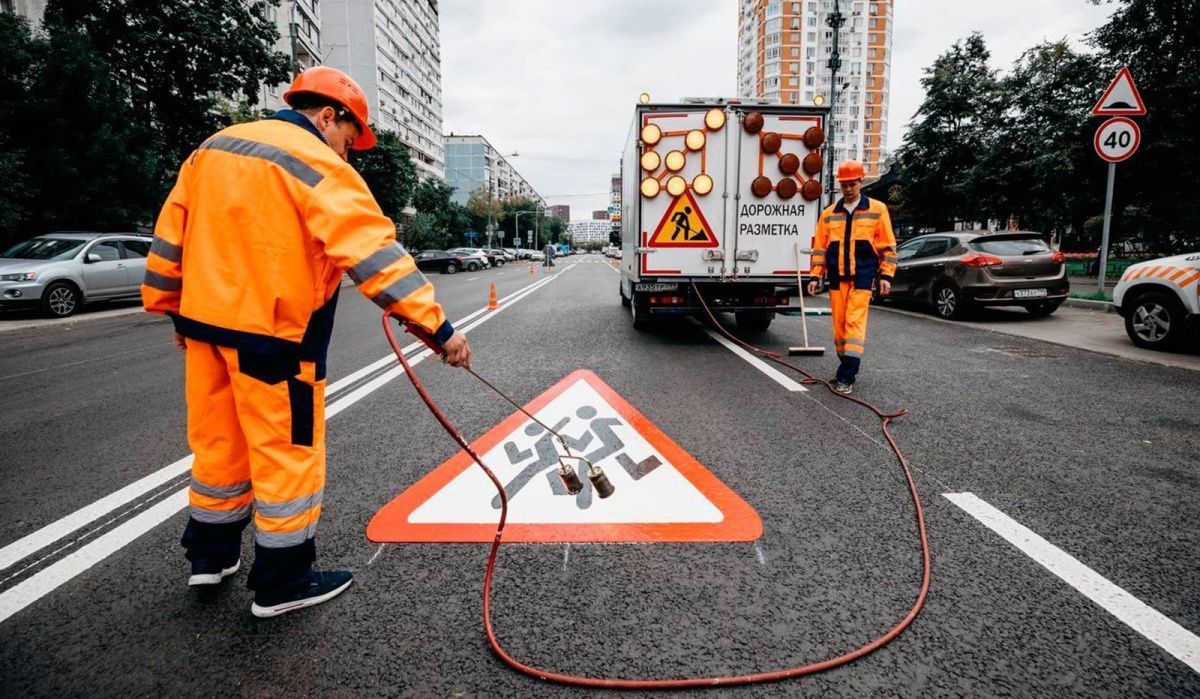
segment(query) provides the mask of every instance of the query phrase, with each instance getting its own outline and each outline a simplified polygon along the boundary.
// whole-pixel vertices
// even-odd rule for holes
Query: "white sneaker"
[[[218,564],[213,564],[207,561],[198,561],[192,563],[192,573],[188,581],[189,586],[217,585],[225,578],[237,572],[240,567],[240,558],[230,566],[226,568],[220,568]]]

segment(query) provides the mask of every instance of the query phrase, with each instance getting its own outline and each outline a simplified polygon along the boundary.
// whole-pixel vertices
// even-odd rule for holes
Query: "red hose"
[[[924,604],[930,586],[931,572],[929,547],[920,499],[910,467],[889,431],[890,420],[908,413],[904,410],[888,414],[859,398],[833,393],[868,408],[881,419],[883,434],[902,467],[914,505],[922,552],[923,578],[919,594],[905,617],[888,631],[869,643],[851,652],[811,664],[774,671],[743,675],[669,679],[616,679],[587,677],[551,672],[528,665],[511,656],[501,645],[496,635],[491,614],[491,592],[497,558],[507,517],[508,501],[503,485],[436,405],[406,359],[389,322],[389,313],[383,314],[383,325],[388,341],[414,387],[431,412],[449,434],[485,473],[495,486],[501,501],[501,513],[486,566],[483,590],[483,617],[485,634],[492,651],[509,667],[534,678],[566,685],[598,688],[656,690],[741,685],[770,682],[812,674],[844,665],[875,651],[894,639],[911,624]],[[821,383],[832,391],[830,384],[781,359],[779,355],[750,345],[729,334],[697,293],[713,324],[725,335],[738,344],[804,376],[804,383]],[[402,320],[408,330],[439,354],[441,350],[424,330]]]

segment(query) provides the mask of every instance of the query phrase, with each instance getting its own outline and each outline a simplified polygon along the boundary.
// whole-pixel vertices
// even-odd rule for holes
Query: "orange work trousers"
[[[844,383],[853,384],[857,375],[865,349],[868,313],[871,297],[871,289],[855,289],[853,280],[832,285],[830,289],[830,300],[832,315],[835,350],[841,361],[837,376],[838,380]]]
[[[306,574],[315,552],[313,541],[321,511],[325,480],[324,375],[319,376],[317,363],[255,353],[188,339],[186,357],[186,396],[188,408],[188,439],[194,454],[189,501],[189,524],[183,542],[190,560],[211,556],[227,560],[240,554],[240,532],[253,514],[257,555],[250,576],[251,587],[294,584]]]

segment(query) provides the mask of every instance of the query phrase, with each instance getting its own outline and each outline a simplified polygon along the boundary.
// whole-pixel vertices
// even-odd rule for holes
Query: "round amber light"
[[[674,176],[668,179],[666,186],[667,192],[673,196],[680,196],[687,190],[687,182],[682,176]]]
[[[661,190],[661,186],[659,181],[652,177],[646,177],[641,181],[640,188],[641,194],[647,198],[655,198]]]
[[[726,121],[726,116],[723,110],[717,108],[713,108],[708,111],[705,116],[705,124],[708,129],[715,131],[721,129],[724,125]]]
[[[641,167],[645,170],[650,171],[656,170],[659,166],[661,162],[661,157],[656,151],[646,151],[642,156],[640,160]]]
[[[676,150],[668,152],[665,159],[667,169],[673,172],[677,172],[683,168],[686,162],[686,159],[683,152]]]
[[[692,130],[686,135],[685,142],[687,149],[694,151],[698,151],[704,147],[706,142],[706,137],[704,132],[700,130]]]
[[[701,174],[693,179],[692,184],[693,191],[700,195],[705,195],[712,191],[714,183],[712,178],[706,174]]]
[[[642,142],[650,146],[657,144],[661,138],[662,134],[660,127],[655,124],[648,124],[643,127],[640,134]]]

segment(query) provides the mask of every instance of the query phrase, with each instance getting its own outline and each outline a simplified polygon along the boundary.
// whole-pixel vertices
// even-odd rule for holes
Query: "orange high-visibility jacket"
[[[205,141],[184,163],[171,193],[160,214],[141,292],[146,311],[170,314],[179,333],[186,337],[258,353],[318,362],[323,371],[341,277],[347,271],[361,292],[379,305],[419,324],[444,343],[454,331],[434,297],[433,285],[417,270],[414,260],[395,240],[395,226],[382,212],[359,174],[336,154],[304,116],[287,110],[277,118],[231,126]]]
[[[877,273],[882,280],[892,281],[896,267],[896,245],[887,205],[862,195],[853,212],[846,212],[842,198],[821,212],[817,225],[811,264],[811,273],[818,278],[827,273],[831,285],[843,281],[853,281],[856,289],[870,289]]]

